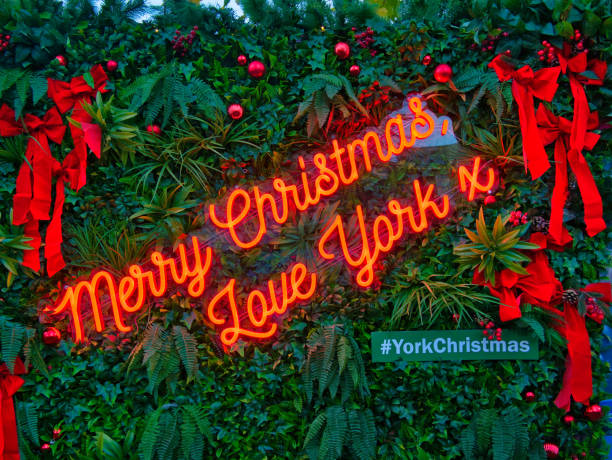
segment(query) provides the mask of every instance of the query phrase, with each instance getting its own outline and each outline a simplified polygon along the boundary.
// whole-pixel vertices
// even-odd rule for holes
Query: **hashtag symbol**
[[[381,354],[383,355],[388,355],[391,349],[391,340],[389,339],[385,339],[381,344]]]

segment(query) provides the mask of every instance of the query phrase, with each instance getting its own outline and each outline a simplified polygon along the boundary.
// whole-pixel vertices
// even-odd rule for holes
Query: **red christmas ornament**
[[[247,64],[248,60],[246,56],[244,55],[240,55],[237,57],[237,61],[238,65],[243,66]]]
[[[243,114],[243,107],[239,104],[232,104],[227,108],[227,112],[230,117],[235,120],[242,118]]]
[[[339,42],[335,45],[334,52],[340,60],[343,60],[349,57],[350,53],[350,48],[348,44],[344,42]]]
[[[575,420],[573,416],[568,414],[563,417],[563,422],[568,425],[571,425],[574,421]]]
[[[109,60],[106,64],[106,66],[107,70],[112,72],[116,70],[118,68],[118,64],[117,62],[113,60]]]
[[[447,64],[439,64],[434,71],[434,76],[435,80],[441,83],[446,83],[451,79],[452,75],[452,68]]]
[[[47,327],[43,333],[43,342],[47,345],[57,345],[61,340],[61,334],[59,330],[55,327]]]
[[[559,447],[556,445],[552,443],[545,443],[543,446],[545,453],[546,451],[547,458],[557,458],[559,454]]]
[[[535,393],[531,391],[527,391],[524,395],[524,397],[525,401],[529,402],[533,402],[536,398],[536,397]]]
[[[585,416],[591,420],[592,421],[596,421],[600,420],[603,416],[603,411],[601,406],[597,404],[592,404],[585,409]]]
[[[49,452],[51,449],[51,445],[49,443],[45,443],[40,446],[42,447],[40,447],[43,452]]]
[[[356,77],[357,76],[360,74],[360,66],[355,64],[350,67],[349,71],[351,75]]]
[[[431,62],[431,56],[429,55],[425,55],[422,61],[423,65],[428,66]]]
[[[53,431],[53,439],[56,440],[60,438],[62,431],[61,433],[61,429],[57,428],[56,427]]]
[[[250,63],[248,67],[248,72],[251,77],[256,78],[260,78],[264,75],[265,71],[265,66],[262,62],[255,60]]]
[[[484,200],[484,204],[487,205],[494,204],[496,201],[495,197],[492,195],[487,195]]]
[[[56,58],[57,62],[58,61],[61,66],[66,66],[67,64],[66,58],[64,56],[60,55],[56,56]]]

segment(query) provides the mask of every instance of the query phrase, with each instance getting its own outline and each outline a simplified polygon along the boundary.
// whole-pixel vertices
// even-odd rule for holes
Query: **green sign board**
[[[534,360],[539,358],[537,338],[523,331],[511,330],[503,330],[500,340],[490,340],[484,335],[482,330],[430,330],[428,331],[403,331],[373,332],[371,337],[372,343],[372,357],[374,362],[390,362],[400,359],[408,361],[476,360]]]

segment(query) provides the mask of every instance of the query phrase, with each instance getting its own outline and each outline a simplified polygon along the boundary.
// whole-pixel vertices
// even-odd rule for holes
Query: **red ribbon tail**
[[[577,182],[582,198],[584,210],[584,218],[587,234],[592,237],[606,228],[606,225],[603,219],[603,207],[602,200],[589,167],[582,153],[572,148],[568,154],[568,159],[570,166],[576,177]]]
[[[532,177],[532,180],[536,180],[549,169],[550,165],[546,152],[542,144],[535,114],[533,96],[528,89],[524,87],[515,81],[512,82],[512,92],[517,103],[523,144],[523,153],[526,170],[528,169]]]
[[[42,135],[35,138],[30,138],[28,142],[27,150],[32,152],[33,164],[33,196],[30,208],[33,218],[39,220],[49,220],[49,212],[51,205],[52,173],[53,159],[51,155],[46,135]]]
[[[563,376],[563,380],[562,387],[556,398],[554,402],[557,407],[566,411],[567,413],[570,409],[571,405],[571,386],[572,372],[572,365],[569,355],[566,359],[566,366],[565,371]]]
[[[23,379],[15,375],[8,375],[3,378],[0,384],[1,388],[1,418],[0,416],[1,430],[0,457],[4,460],[19,460],[20,458],[15,411],[13,401],[13,395],[24,383]]]
[[[39,231],[39,223],[37,219],[32,219],[26,223],[24,230],[24,236],[30,238],[30,241],[25,243],[33,249],[24,250],[22,264],[36,272],[40,272],[40,262],[39,249],[41,245],[41,239]]]
[[[63,240],[62,235],[62,225],[61,220],[65,196],[65,187],[63,177],[58,177],[56,184],[56,195],[53,213],[53,217],[47,229],[45,241],[45,253],[47,272],[49,276],[52,276],[63,268],[66,265],[61,252],[61,245]]]
[[[13,200],[13,225],[22,225],[28,222],[29,218],[28,214],[32,197],[31,165],[26,161],[24,161],[20,168],[16,182],[16,191]]]
[[[101,156],[101,146],[102,134],[100,126],[96,124],[93,124],[82,121],[81,124],[84,134],[84,138],[87,145],[92,151],[99,160]]]
[[[565,335],[568,341],[568,355],[566,371],[563,386],[555,402],[566,403],[566,398],[569,386],[569,392],[575,401],[584,404],[588,404],[592,394],[592,379],[591,356],[590,342],[584,318],[575,307],[566,303],[564,306],[565,326]],[[556,404],[560,407],[566,407],[566,405],[562,405]]]
[[[570,75],[570,86],[572,94],[574,98],[574,112],[572,122],[572,128],[570,136],[570,147],[582,152],[585,144],[585,138],[587,130],[588,120],[590,113],[588,102],[583,86],[571,72]]]
[[[555,169],[555,183],[552,195],[551,204],[551,210],[549,228],[549,234],[558,242],[562,242],[564,233],[563,218],[563,212],[568,194],[567,161],[565,148],[562,139],[557,138],[554,151]]]

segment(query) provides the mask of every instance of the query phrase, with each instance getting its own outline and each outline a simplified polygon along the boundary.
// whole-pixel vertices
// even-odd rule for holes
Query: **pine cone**
[[[532,219],[532,227],[534,231],[539,232],[547,233],[549,229],[549,222],[544,218],[540,216],[534,216]]]
[[[563,292],[562,297],[563,302],[566,303],[574,305],[578,303],[578,292],[572,289],[568,289]]]

